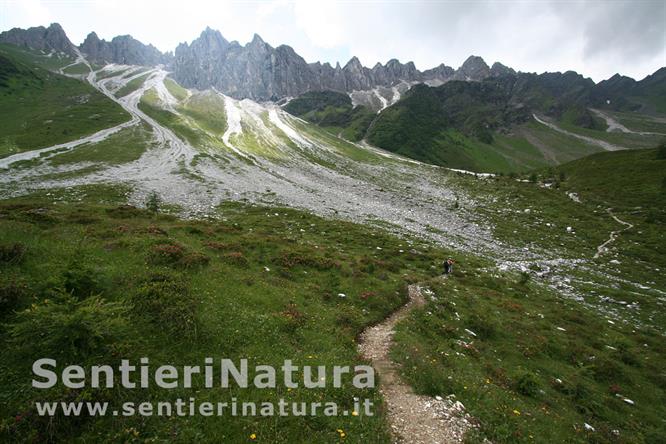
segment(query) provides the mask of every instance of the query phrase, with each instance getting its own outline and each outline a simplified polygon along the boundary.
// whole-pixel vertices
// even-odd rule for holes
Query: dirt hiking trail
[[[611,208],[608,208],[607,211],[612,218],[617,222],[625,226],[623,229],[614,231],[610,233],[609,239],[602,244],[597,247],[597,251],[594,256],[595,259],[600,257],[604,253],[608,251],[608,245],[615,241],[619,235],[621,233],[634,227],[634,225],[620,219],[613,213]]]
[[[379,387],[386,404],[394,443],[437,444],[459,443],[463,442],[465,432],[473,426],[470,419],[464,412],[464,407],[461,403],[448,398],[435,398],[415,394],[412,388],[402,380],[399,374],[399,366],[390,360],[389,355],[396,324],[402,320],[415,308],[423,307],[426,303],[419,284],[413,284],[408,287],[409,301],[381,323],[366,329],[360,336],[359,349],[364,358],[369,360],[380,377]]]

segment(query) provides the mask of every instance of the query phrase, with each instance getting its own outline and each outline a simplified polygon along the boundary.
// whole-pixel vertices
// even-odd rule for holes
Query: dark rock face
[[[206,28],[199,37],[189,44],[181,43],[176,49],[174,54],[161,52],[152,45],[146,45],[128,35],[114,37],[111,41],[102,40],[92,31],[78,49],[91,61],[100,64],[111,63],[152,66],[163,64],[172,72],[175,79],[184,86],[203,90],[211,87],[236,98],[250,98],[258,100],[272,100],[287,97],[295,97],[309,91],[333,90],[346,93],[368,90],[381,86],[389,87],[402,83],[426,82],[436,85],[452,80],[465,80],[480,81],[484,79],[514,73],[512,69],[496,63],[490,69],[481,57],[472,56],[457,70],[443,64],[431,69],[420,72],[411,61],[404,64],[393,58],[384,65],[378,63],[371,69],[363,66],[357,57],[353,57],[342,67],[338,64],[334,67],[327,63],[308,63],[289,46],[282,45],[275,48],[265,42],[257,35],[243,47],[237,41],[228,42],[219,31]],[[55,50],[75,56],[77,48],[70,42],[60,25],[54,23],[48,28],[40,27],[24,30],[16,28],[0,34],[0,42],[48,51]]]
[[[175,79],[184,86],[201,89],[213,87],[236,98],[249,98],[263,100],[299,95],[309,91],[330,90],[344,92],[371,89],[378,86],[391,86],[403,81],[409,82],[430,80],[447,81],[454,73],[454,69],[443,65],[421,73],[412,62],[403,64],[393,58],[384,65],[378,63],[371,69],[363,66],[355,56],[343,68],[338,64],[334,67],[327,63],[308,63],[290,47],[285,45],[274,48],[255,35],[252,41],[244,46],[235,42],[229,42],[217,31],[207,28],[192,44],[182,43],[177,47],[171,68]]]
[[[448,66],[444,64],[440,64],[440,65],[434,68],[427,70],[422,73],[422,80],[440,80],[445,81],[450,79],[454,76],[455,72],[453,68]]]
[[[517,73],[513,69],[502,64],[498,62],[495,62],[490,69],[490,76],[493,77],[497,77],[510,75],[514,75]]]
[[[461,67],[457,70],[452,78],[454,80],[466,80],[479,81],[489,77],[491,74],[490,69],[483,59],[480,57],[472,55],[465,61]]]
[[[158,49],[151,45],[145,45],[137,40],[128,35],[114,37],[110,42],[99,39],[96,33],[92,32],[86,38],[80,47],[81,52],[85,54],[90,61],[102,64],[107,63],[129,64],[136,65],[146,65],[151,66],[161,64],[167,64],[170,60],[170,54],[162,54]]]
[[[15,45],[49,52],[54,51],[62,52],[71,56],[76,56],[75,46],[71,42],[60,25],[56,23],[52,23],[47,29],[42,26],[26,29],[14,28],[8,31],[0,33],[0,43],[6,43]]]

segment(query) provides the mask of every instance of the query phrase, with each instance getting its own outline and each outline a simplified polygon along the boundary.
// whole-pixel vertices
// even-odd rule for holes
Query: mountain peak
[[[495,62],[490,69],[490,72],[492,76],[501,76],[515,74],[515,70],[511,68],[506,66],[499,62]]]
[[[343,69],[347,70],[352,69],[357,70],[361,70],[363,67],[359,59],[355,56],[353,56],[347,63],[344,67]]]
[[[255,33],[250,43],[253,45],[261,44],[265,44],[265,41],[258,35],[260,34]]]
[[[483,66],[488,67],[488,66],[482,57],[474,55],[470,55],[461,66],[461,67],[470,66]]]
[[[52,23],[47,29],[42,26],[25,29],[16,28],[0,33],[0,42],[21,46],[43,51],[55,51],[62,52],[71,56],[76,56],[75,47],[68,38],[62,27],[57,23]]]
[[[99,63],[113,63],[152,66],[165,63],[170,59],[170,55],[161,53],[158,49],[151,45],[146,45],[129,35],[121,35],[113,37],[110,42],[99,38],[95,32],[90,32],[79,48],[87,56],[89,60]]]
[[[458,69],[452,79],[459,80],[468,80],[477,81],[485,79],[491,75],[490,69],[482,57],[473,55],[470,55]]]
[[[56,22],[52,23],[51,23],[47,29],[64,33],[64,30],[60,24]]]

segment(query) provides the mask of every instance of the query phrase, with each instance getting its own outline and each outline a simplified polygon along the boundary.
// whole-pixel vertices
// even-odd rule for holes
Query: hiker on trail
[[[450,274],[453,272],[453,268],[454,260],[450,258],[444,263],[444,268],[445,274]]]

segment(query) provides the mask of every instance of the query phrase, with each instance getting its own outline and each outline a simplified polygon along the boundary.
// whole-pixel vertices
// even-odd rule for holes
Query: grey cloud
[[[601,4],[596,4],[589,10],[589,20],[585,23],[584,34],[584,56],[589,57],[602,57],[611,54],[631,60],[636,60],[653,57],[663,51],[666,46],[666,1],[652,1],[612,2]]]

